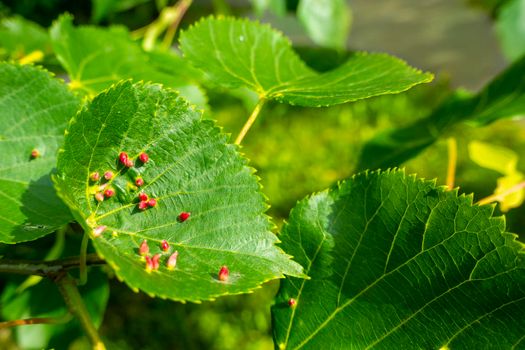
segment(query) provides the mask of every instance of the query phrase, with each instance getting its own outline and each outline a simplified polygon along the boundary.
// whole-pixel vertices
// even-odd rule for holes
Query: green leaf
[[[331,71],[321,74],[309,69],[293,50],[289,40],[269,26],[241,19],[227,18],[218,19],[210,17],[199,22],[182,33],[180,38],[181,48],[186,58],[196,67],[204,71],[210,80],[227,88],[247,87],[258,93],[260,98],[271,99],[302,106],[326,106],[343,103],[378,95],[404,91],[415,85],[432,80],[432,74],[419,72],[399,59],[383,54],[356,53],[350,56],[346,63]]]
[[[308,34],[316,44],[325,47],[336,49],[345,49],[351,23],[351,15],[350,8],[346,0],[300,0],[297,11],[298,17],[306,29]]]
[[[39,68],[0,63],[0,120],[3,127],[0,131],[0,154],[2,154],[2,164],[0,168],[0,243],[16,243],[36,239],[52,232],[72,219],[68,209],[56,195],[50,176],[56,164],[56,152],[63,138],[63,133],[68,121],[75,113],[79,105],[79,101],[68,90],[63,82],[56,80],[47,72]],[[31,158],[32,150],[37,150],[41,155],[35,159]]]
[[[0,21],[0,56],[5,55],[12,59],[19,59],[33,52],[40,51],[43,56],[52,54],[52,49],[50,39],[46,30],[37,24],[18,16],[14,17],[5,18]]]
[[[83,94],[93,96],[120,80],[129,79],[149,81],[162,84],[176,89],[192,103],[204,108],[206,104],[206,97],[197,85],[187,75],[184,70],[184,65],[175,65],[169,68],[170,74],[158,68],[157,62],[141,49],[139,45],[131,40],[127,31],[124,27],[111,27],[107,29],[91,26],[74,27],[71,16],[62,16],[50,29],[53,46],[57,57],[71,78],[70,88]],[[171,61],[180,62],[176,57]]]
[[[286,0],[251,0],[251,1],[258,16],[262,16],[268,10],[275,14],[279,16],[284,16],[286,13]]]
[[[477,164],[483,167],[499,172],[500,174],[509,175],[516,173],[518,160],[518,154],[512,150],[508,148],[487,143],[478,141],[473,141],[469,143],[468,148],[469,157]]]
[[[457,124],[467,121],[477,126],[484,126],[500,119],[525,115],[525,81],[523,77],[525,73],[525,56],[508,68],[485,87],[482,91],[475,95],[467,94],[461,91],[454,93],[428,116],[409,125],[384,132],[371,139],[363,148],[357,168],[360,170],[381,168],[385,169],[389,167],[398,166],[407,160],[417,155],[427,147],[431,145],[448,132]]]
[[[502,212],[506,212],[510,209],[520,207],[525,199],[525,189],[523,189],[523,185],[521,184],[524,178],[523,174],[519,172],[514,173],[509,175],[503,176],[497,179],[497,187],[493,193],[497,196],[496,200],[500,202],[500,208]]]
[[[92,22],[98,23],[103,20],[109,18],[116,13],[126,11],[131,9],[139,5],[144,4],[148,2],[148,0],[91,0],[92,6]]]
[[[396,349],[480,349],[489,346],[503,349],[515,346],[523,340],[525,301],[525,263],[522,244],[515,240],[515,235],[505,232],[505,220],[501,217],[492,217],[493,206],[472,206],[472,196],[463,196],[436,186],[433,182],[420,180],[401,171],[361,173],[342,183],[336,188],[312,196],[298,203],[282,233],[283,248],[303,265],[311,280],[292,278],[283,281],[272,310],[275,342],[280,349],[320,349],[329,344],[331,349],[366,349],[373,348]],[[296,307],[290,308],[287,301],[295,297]]]
[[[496,30],[500,39],[501,45],[506,56],[508,58],[512,61],[525,54],[525,0],[512,0],[504,5],[499,11],[496,23]]]
[[[57,189],[84,228],[91,236],[97,252],[104,257],[115,270],[116,274],[132,288],[138,288],[150,294],[172,299],[196,301],[213,298],[221,295],[248,292],[267,280],[301,273],[300,267],[274,245],[278,238],[270,232],[270,224],[264,213],[266,206],[255,177],[232,145],[226,144],[227,135],[221,134],[211,121],[205,120],[173,92],[154,85],[124,82],[99,95],[77,116],[68,129],[64,147],[59,156],[56,183]],[[94,171],[102,174],[110,169],[117,176],[108,183],[116,192],[115,197],[98,204],[93,197],[101,185],[88,180]],[[147,272],[144,260],[137,252],[142,240],[147,240],[151,254],[162,253],[160,246],[162,239],[170,243],[170,252],[162,254],[160,270]],[[134,185],[134,181],[139,175],[146,183],[140,190],[159,201],[156,207],[141,211],[137,207],[139,190]],[[121,151],[127,152],[134,160],[142,150],[150,156],[149,162],[143,165],[136,159],[136,166],[127,170],[118,165],[118,158]],[[177,267],[172,271],[166,268],[167,257],[175,251],[179,252]],[[229,266],[231,276],[227,282],[217,281],[217,275],[222,265]],[[101,225],[108,226],[103,234],[96,239],[92,231]],[[178,217],[181,212],[191,212],[191,218],[181,223]]]

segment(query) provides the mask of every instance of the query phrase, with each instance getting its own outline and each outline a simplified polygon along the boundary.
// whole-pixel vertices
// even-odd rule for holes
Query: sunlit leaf
[[[248,292],[268,280],[289,275],[301,275],[301,268],[275,246],[278,238],[270,232],[270,224],[264,213],[266,205],[253,172],[237,152],[235,147],[226,143],[228,136],[220,133],[210,120],[205,120],[174,92],[154,85],[124,82],[99,95],[72,122],[68,129],[64,147],[59,155],[56,182],[57,189],[84,228],[90,234],[97,252],[104,257],[115,270],[117,276],[133,288],[138,288],[152,295],[179,300],[197,301],[222,295]],[[150,254],[161,254],[159,270],[147,271],[144,258],[139,253],[139,247],[144,240],[148,242]],[[138,194],[142,191],[158,201],[155,206],[142,211],[138,206]],[[95,200],[95,194],[102,191],[101,186],[115,190],[114,196],[99,203]],[[116,176],[107,182],[90,181],[90,175],[96,171],[102,176],[108,170]],[[127,152],[134,161],[132,169],[123,168],[118,159],[120,152]],[[227,281],[218,281],[218,273],[222,265],[230,269],[230,276]],[[168,259],[175,251],[179,253],[176,268],[171,271],[167,266]],[[144,164],[136,158],[142,152],[147,152],[150,160]],[[163,239],[170,245],[167,253],[160,250]],[[145,182],[140,189],[135,186],[135,181],[140,176]],[[183,212],[192,213],[188,220],[181,220],[179,216]],[[95,237],[98,227],[106,227],[101,236]]]
[[[33,240],[52,232],[60,226],[72,220],[69,210],[56,195],[50,175],[56,165],[56,152],[63,139],[64,131],[68,121],[77,111],[79,104],[78,99],[70,93],[63,82],[53,78],[49,73],[40,68],[29,66],[19,66],[0,62],[0,119],[2,127],[0,131],[0,151],[2,158],[0,169],[0,242],[11,243]],[[37,157],[30,156],[34,150],[38,153]]]
[[[498,200],[500,203],[500,208],[502,212],[506,212],[510,209],[520,207],[525,199],[525,189],[521,188],[516,188],[524,179],[523,174],[519,172],[515,172],[515,173],[498,178],[497,183],[497,187],[494,193],[501,196]]]
[[[63,16],[54,23],[50,31],[55,53],[71,79],[70,88],[83,94],[93,96],[117,82],[124,79],[133,79],[137,81],[149,81],[162,84],[177,90],[191,102],[201,107],[205,107],[206,97],[199,87],[188,76],[183,64],[175,64],[167,69],[170,73],[158,68],[158,63],[140,48],[138,44],[132,41],[125,27],[111,27],[107,29],[93,26],[84,26],[74,27],[71,16]],[[172,61],[181,61],[174,57]]]
[[[512,150],[505,147],[490,144],[478,141],[471,141],[468,146],[469,157],[476,163],[481,166],[498,172],[502,174],[509,175],[515,173],[518,160],[518,155]]]
[[[215,18],[209,17],[197,23],[181,34],[180,43],[185,57],[196,67],[204,71],[211,81],[227,88],[247,87],[255,91],[262,98],[276,100],[302,106],[326,106],[343,103],[378,95],[404,91],[415,85],[432,80],[432,74],[423,73],[409,66],[402,60],[383,54],[355,53],[342,65],[335,69],[324,73],[315,72],[306,65],[293,50],[289,40],[269,26],[246,20],[229,18]]]
[[[524,338],[525,316],[525,265],[523,246],[513,234],[505,233],[505,219],[492,216],[493,206],[472,206],[472,197],[457,194],[399,171],[361,173],[330,190],[312,196],[298,203],[282,233],[283,248],[300,262],[311,279],[290,278],[283,281],[272,310],[275,342],[279,349],[386,349],[474,349],[489,348],[508,349],[519,346]],[[295,307],[289,307],[290,297],[296,301]]]

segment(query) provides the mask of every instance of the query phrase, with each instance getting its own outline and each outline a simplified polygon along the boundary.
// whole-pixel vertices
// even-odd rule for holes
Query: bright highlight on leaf
[[[524,179],[524,175],[517,169],[518,155],[510,149],[503,147],[477,141],[472,141],[468,146],[469,157],[476,163],[481,166],[498,172],[504,176],[497,179],[497,187],[494,193],[496,200],[500,202],[500,207],[503,213],[513,208],[519,207],[525,199],[525,186],[518,188]]]
[[[525,263],[522,245],[513,234],[506,233],[503,217],[492,217],[493,206],[472,206],[472,197],[457,194],[435,186],[434,182],[420,180],[399,171],[361,173],[342,183],[336,188],[312,196],[298,203],[282,232],[283,248],[302,264],[311,280],[292,278],[283,281],[272,311],[276,346],[282,349],[322,349],[329,343],[331,349],[439,349],[478,349],[487,347],[487,337],[500,348],[511,348],[523,340],[525,322]],[[291,297],[297,302],[293,309],[288,305]]]
[[[186,58],[195,66],[205,72],[213,83],[229,88],[247,87],[257,92],[260,98],[271,99],[302,106],[328,106],[352,101],[378,95],[405,91],[415,85],[431,81],[433,77],[430,73],[423,73],[409,66],[403,61],[385,54],[377,54],[357,53],[350,57],[345,64],[329,72],[321,74],[310,69],[293,50],[289,40],[269,26],[246,20],[229,18],[215,18],[209,17],[199,22],[182,33],[180,38],[181,48]]]
[[[72,220],[69,210],[56,195],[50,175],[56,165],[56,152],[63,138],[64,130],[67,122],[76,112],[79,102],[68,90],[64,83],[55,79],[47,72],[40,68],[29,66],[20,66],[0,62],[0,147],[2,161],[0,168],[0,243],[14,243],[38,239]]]
[[[266,205],[253,172],[232,145],[226,144],[227,136],[220,133],[211,121],[205,120],[174,92],[155,85],[124,82],[99,95],[71,121],[63,148],[59,153],[56,187],[81,224],[91,235],[95,248],[115,270],[117,276],[131,287],[140,289],[149,294],[177,300],[201,301],[222,295],[248,292],[268,280],[290,275],[301,276],[301,267],[275,246],[278,238],[269,231],[271,226],[265,214]],[[138,162],[131,168],[122,165],[118,156],[124,151],[135,160],[142,151],[149,155],[148,163]],[[112,198],[99,203],[94,199],[93,192],[106,185],[111,186],[116,192]],[[228,266],[231,272],[227,283],[218,283],[217,274],[221,266]],[[111,170],[113,176],[94,184],[90,177],[95,172],[104,173]],[[141,191],[149,195],[144,211],[139,208]],[[191,218],[182,223],[178,215],[191,209]],[[134,184],[138,176],[144,179],[144,185],[139,189]]]

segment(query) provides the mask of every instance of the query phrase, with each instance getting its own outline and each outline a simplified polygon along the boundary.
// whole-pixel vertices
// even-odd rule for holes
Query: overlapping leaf
[[[293,50],[288,39],[268,26],[244,20],[229,18],[206,18],[181,34],[181,49],[188,60],[207,74],[211,81],[227,88],[248,87],[258,93],[261,98],[271,99],[303,106],[325,106],[343,103],[373,96],[390,93],[398,93],[420,83],[429,82],[432,78],[431,74],[418,71],[399,59],[383,54],[375,54],[357,53],[351,56],[345,64],[329,72],[320,74],[307,67]]]
[[[13,59],[20,59],[30,54],[35,55],[35,60],[40,60],[52,53],[52,49],[49,35],[46,30],[37,24],[18,16],[16,17],[3,18],[0,22],[0,57],[4,56]]]
[[[63,16],[53,24],[50,31],[54,49],[57,57],[70,76],[71,82],[70,87],[74,90],[93,96],[117,82],[124,79],[144,80],[162,84],[176,89],[191,102],[201,107],[206,107],[206,97],[197,85],[185,72],[185,64],[175,57],[171,58],[172,66],[167,68],[170,73],[158,68],[155,61],[134,42],[130,38],[126,29],[122,27],[111,27],[107,29],[90,26],[74,27],[71,16]],[[164,61],[168,60],[167,53]]]
[[[477,349],[490,347],[504,349],[522,345],[525,333],[525,263],[522,244],[515,240],[515,235],[505,232],[505,219],[492,217],[493,208],[489,206],[472,206],[472,196],[461,196],[437,187],[433,183],[406,176],[400,171],[361,173],[332,190],[317,194],[298,203],[282,233],[283,247],[302,264],[311,280],[292,278],[283,281],[273,311],[275,342],[280,349],[318,349],[330,344],[331,349],[367,349],[371,348],[398,349]],[[295,297],[296,307],[290,308],[287,301]]]
[[[512,0],[505,3],[499,11],[497,18],[496,27],[503,51],[510,60],[514,60],[525,54],[525,0]]]
[[[351,22],[351,14],[350,9],[346,0],[300,0],[297,11],[298,15],[308,34],[316,44],[326,47],[340,50],[345,48]]]
[[[274,245],[278,239],[269,230],[270,223],[264,213],[266,206],[255,177],[232,145],[226,144],[227,136],[220,133],[211,121],[204,120],[172,91],[162,89],[156,85],[136,85],[126,82],[114,87],[95,98],[90,105],[79,114],[68,129],[64,148],[58,159],[57,189],[84,227],[92,236],[95,248],[114,268],[117,275],[133,288],[138,288],[150,294],[173,299],[197,301],[221,295],[247,292],[267,280],[280,277],[284,274],[297,275],[301,273],[300,267]],[[90,181],[90,174],[97,172],[101,174],[111,170],[116,176],[105,185],[114,189],[117,195],[98,204],[93,195],[105,184]],[[144,258],[137,253],[142,240],[147,240],[151,254],[162,254],[159,270],[147,272]],[[150,159],[145,165],[138,161],[129,171],[119,166],[118,157],[122,150],[135,160],[139,152],[147,152]],[[141,212],[137,205],[139,191],[143,191],[158,202],[157,206]],[[228,266],[231,275],[227,282],[218,281],[217,275],[222,265]],[[179,252],[176,270],[169,270],[166,265],[168,257],[175,251]],[[101,236],[95,238],[92,231],[99,226],[107,226]],[[191,212],[191,217],[182,223],[178,218],[180,212]],[[133,185],[139,175],[146,182],[140,190]],[[166,240],[170,246],[168,253],[161,250],[161,240]]]
[[[50,176],[56,164],[56,152],[63,138],[63,133],[68,121],[76,112],[79,105],[78,99],[71,94],[64,83],[53,78],[47,71],[34,67],[0,63],[0,119],[2,126],[0,133],[0,152],[2,159],[0,170],[0,242],[11,243],[33,240],[49,233],[72,219],[68,209],[56,195]],[[38,158],[32,159],[31,154],[34,149],[41,153]]]
[[[481,126],[486,125],[503,118],[525,115],[525,68],[525,56],[512,65],[475,96],[460,92],[454,93],[427,117],[417,121],[410,125],[397,129],[387,131],[376,136],[366,144],[362,152],[358,166],[360,170],[391,167],[400,165],[405,161],[415,156],[438,140],[441,136],[451,130],[453,126],[465,121]]]

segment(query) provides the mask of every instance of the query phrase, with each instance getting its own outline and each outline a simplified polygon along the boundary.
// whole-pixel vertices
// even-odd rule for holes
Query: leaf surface
[[[40,51],[42,56],[52,54],[52,49],[49,35],[46,30],[36,23],[30,21],[18,16],[0,19],[0,57],[4,54],[11,59],[19,59],[35,51]]]
[[[181,48],[186,58],[196,67],[204,71],[210,80],[226,88],[248,87],[258,93],[261,98],[272,99],[300,106],[326,106],[349,102],[377,95],[402,92],[417,84],[432,81],[432,74],[423,73],[409,66],[401,60],[385,54],[354,53],[342,66],[322,74],[314,71],[305,64],[294,51],[289,40],[269,26],[245,20],[229,18],[218,19],[210,17],[199,22],[182,33],[180,38]]]
[[[182,300],[198,301],[222,295],[248,292],[268,280],[301,273],[301,268],[275,246],[278,238],[269,231],[271,226],[265,214],[266,206],[256,178],[232,145],[226,144],[227,136],[220,133],[211,121],[205,120],[174,92],[153,85],[124,82],[99,95],[77,116],[68,129],[64,147],[59,156],[56,183],[59,192],[83,226],[90,234],[97,252],[104,257],[115,270],[116,274],[130,286],[161,297]],[[161,254],[160,269],[147,272],[145,260],[137,251],[144,240],[148,242],[150,255]],[[138,207],[139,190],[157,200],[157,205],[141,212]],[[93,196],[101,190],[100,186],[115,189],[115,196],[98,203]],[[90,181],[90,175],[94,172],[101,174],[111,170],[116,176],[107,183]],[[127,152],[135,162],[132,168],[123,168],[118,161],[120,152]],[[230,277],[226,282],[218,281],[218,273],[222,265],[229,267]],[[179,253],[176,267],[173,271],[167,268],[168,257],[175,251]],[[145,151],[151,159],[143,165],[136,157]],[[107,227],[100,237],[95,237],[94,229],[100,226]],[[134,186],[136,177],[142,177],[145,183],[140,189]],[[178,217],[184,211],[192,214],[184,223]],[[169,243],[169,251],[163,252],[160,246],[163,239]]]
[[[509,60],[514,60],[525,54],[525,0],[512,0],[505,3],[498,13],[496,24],[496,31],[499,37],[503,51]]]
[[[321,46],[340,50],[345,48],[351,23],[351,15],[350,8],[346,0],[300,0],[297,11],[298,17],[306,29],[308,34],[316,44]]]
[[[361,154],[358,166],[359,170],[382,168],[384,169],[399,165],[418,154],[427,147],[431,145],[461,122],[468,122],[478,126],[484,126],[503,118],[507,118],[525,115],[525,68],[525,56],[509,67],[477,94],[473,95],[459,91],[453,94],[440,105],[428,116],[409,125],[396,129],[386,131],[379,134],[366,143]]]
[[[290,278],[283,281],[272,310],[275,342],[279,349],[320,349],[329,344],[331,349],[472,349],[487,348],[487,344],[500,349],[521,345],[524,339],[525,313],[525,263],[522,244],[515,240],[515,235],[506,232],[503,217],[492,217],[493,206],[472,206],[472,196],[464,196],[437,186],[433,182],[420,180],[401,171],[361,173],[342,183],[336,188],[312,196],[297,203],[282,233],[283,248],[300,262],[311,279]],[[295,297],[296,307],[290,308],[287,301]]]
[[[30,66],[21,66],[0,62],[0,119],[2,126],[0,133],[0,151],[2,158],[0,169],[0,243],[14,243],[33,240],[52,232],[60,226],[69,222],[72,218],[68,209],[56,195],[50,175],[56,165],[56,152],[63,139],[63,134],[68,121],[75,113],[79,105],[78,99],[71,94],[64,83],[55,79],[47,72],[39,68]],[[35,149],[41,155],[33,160],[30,153]]]
[[[157,60],[151,57],[132,41],[125,27],[111,27],[107,29],[91,26],[74,27],[71,16],[61,16],[50,29],[53,46],[57,57],[71,78],[70,88],[85,95],[93,96],[121,80],[130,79],[148,81],[161,84],[176,89],[191,102],[201,107],[206,107],[206,97],[199,87],[186,74],[182,60],[175,57],[169,61],[177,63],[165,69],[159,69]],[[168,53],[163,59],[167,60]]]

